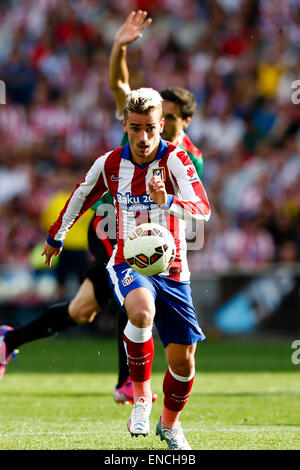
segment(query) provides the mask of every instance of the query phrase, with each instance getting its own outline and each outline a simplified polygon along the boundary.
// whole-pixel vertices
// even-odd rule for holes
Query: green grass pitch
[[[153,406],[151,418],[151,431],[148,437],[132,438],[126,429],[131,407],[114,404],[112,393],[117,377],[117,343],[115,339],[60,338],[35,341],[22,347],[17,362],[9,364],[6,375],[0,384],[0,450],[54,450],[83,449],[138,450],[167,449],[165,442],[161,442],[155,435],[155,426],[161,412],[163,397],[161,389],[166,365],[164,352],[160,342],[156,341],[152,380],[152,390],[159,394],[159,400]],[[190,400],[181,416],[181,420],[186,436],[194,450],[209,449],[300,449],[300,425],[299,402],[300,394],[299,365],[293,365],[291,361],[292,350],[290,341],[222,340],[218,342],[206,341],[198,345],[196,376]]]

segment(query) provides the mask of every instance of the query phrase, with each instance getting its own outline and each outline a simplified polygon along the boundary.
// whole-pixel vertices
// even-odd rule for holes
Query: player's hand
[[[53,256],[57,256],[61,253],[62,249],[62,247],[56,248],[53,247],[46,242],[45,241],[43,251],[41,254],[41,256],[46,256],[44,263],[50,267],[51,267],[52,260]]]
[[[122,46],[130,44],[142,36],[141,31],[145,30],[149,26],[152,21],[151,17],[146,19],[147,13],[146,11],[138,10],[137,12],[133,11],[131,12],[117,33],[115,38],[115,42]]]
[[[155,203],[159,205],[163,205],[167,203],[167,194],[163,180],[159,177],[157,176],[153,176],[150,180],[148,185],[150,193],[151,198]]]

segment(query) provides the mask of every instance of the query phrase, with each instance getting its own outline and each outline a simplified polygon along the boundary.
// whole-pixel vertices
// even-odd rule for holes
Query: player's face
[[[164,129],[162,134],[162,138],[176,144],[181,133],[185,129],[189,123],[191,119],[189,116],[186,120],[182,118],[179,105],[170,101],[163,101],[162,105],[163,107],[163,115],[165,120],[165,124]]]
[[[132,112],[128,113],[126,120],[123,120],[124,131],[128,132],[128,137],[131,153],[133,158],[136,163],[141,164],[154,160],[157,152],[160,141],[160,135],[163,129],[164,124],[164,120],[162,117],[160,108],[153,108],[149,114],[139,114]]]

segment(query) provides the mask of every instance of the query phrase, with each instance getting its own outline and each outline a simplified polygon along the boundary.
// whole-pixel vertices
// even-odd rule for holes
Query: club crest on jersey
[[[153,176],[157,176],[161,178],[164,182],[165,180],[165,168],[163,167],[159,167],[157,168],[153,168],[152,170],[152,174]]]

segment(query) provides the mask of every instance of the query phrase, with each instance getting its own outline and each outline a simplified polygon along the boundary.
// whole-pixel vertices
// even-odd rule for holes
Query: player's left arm
[[[208,221],[211,213],[210,205],[204,188],[197,174],[195,167],[185,152],[180,152],[170,158],[168,164],[168,169],[170,173],[170,177],[174,184],[178,189],[175,194],[167,194],[164,182],[156,176],[150,180],[149,187],[150,194],[153,201],[160,205],[161,208],[171,214],[187,221],[196,220],[203,220]]]

